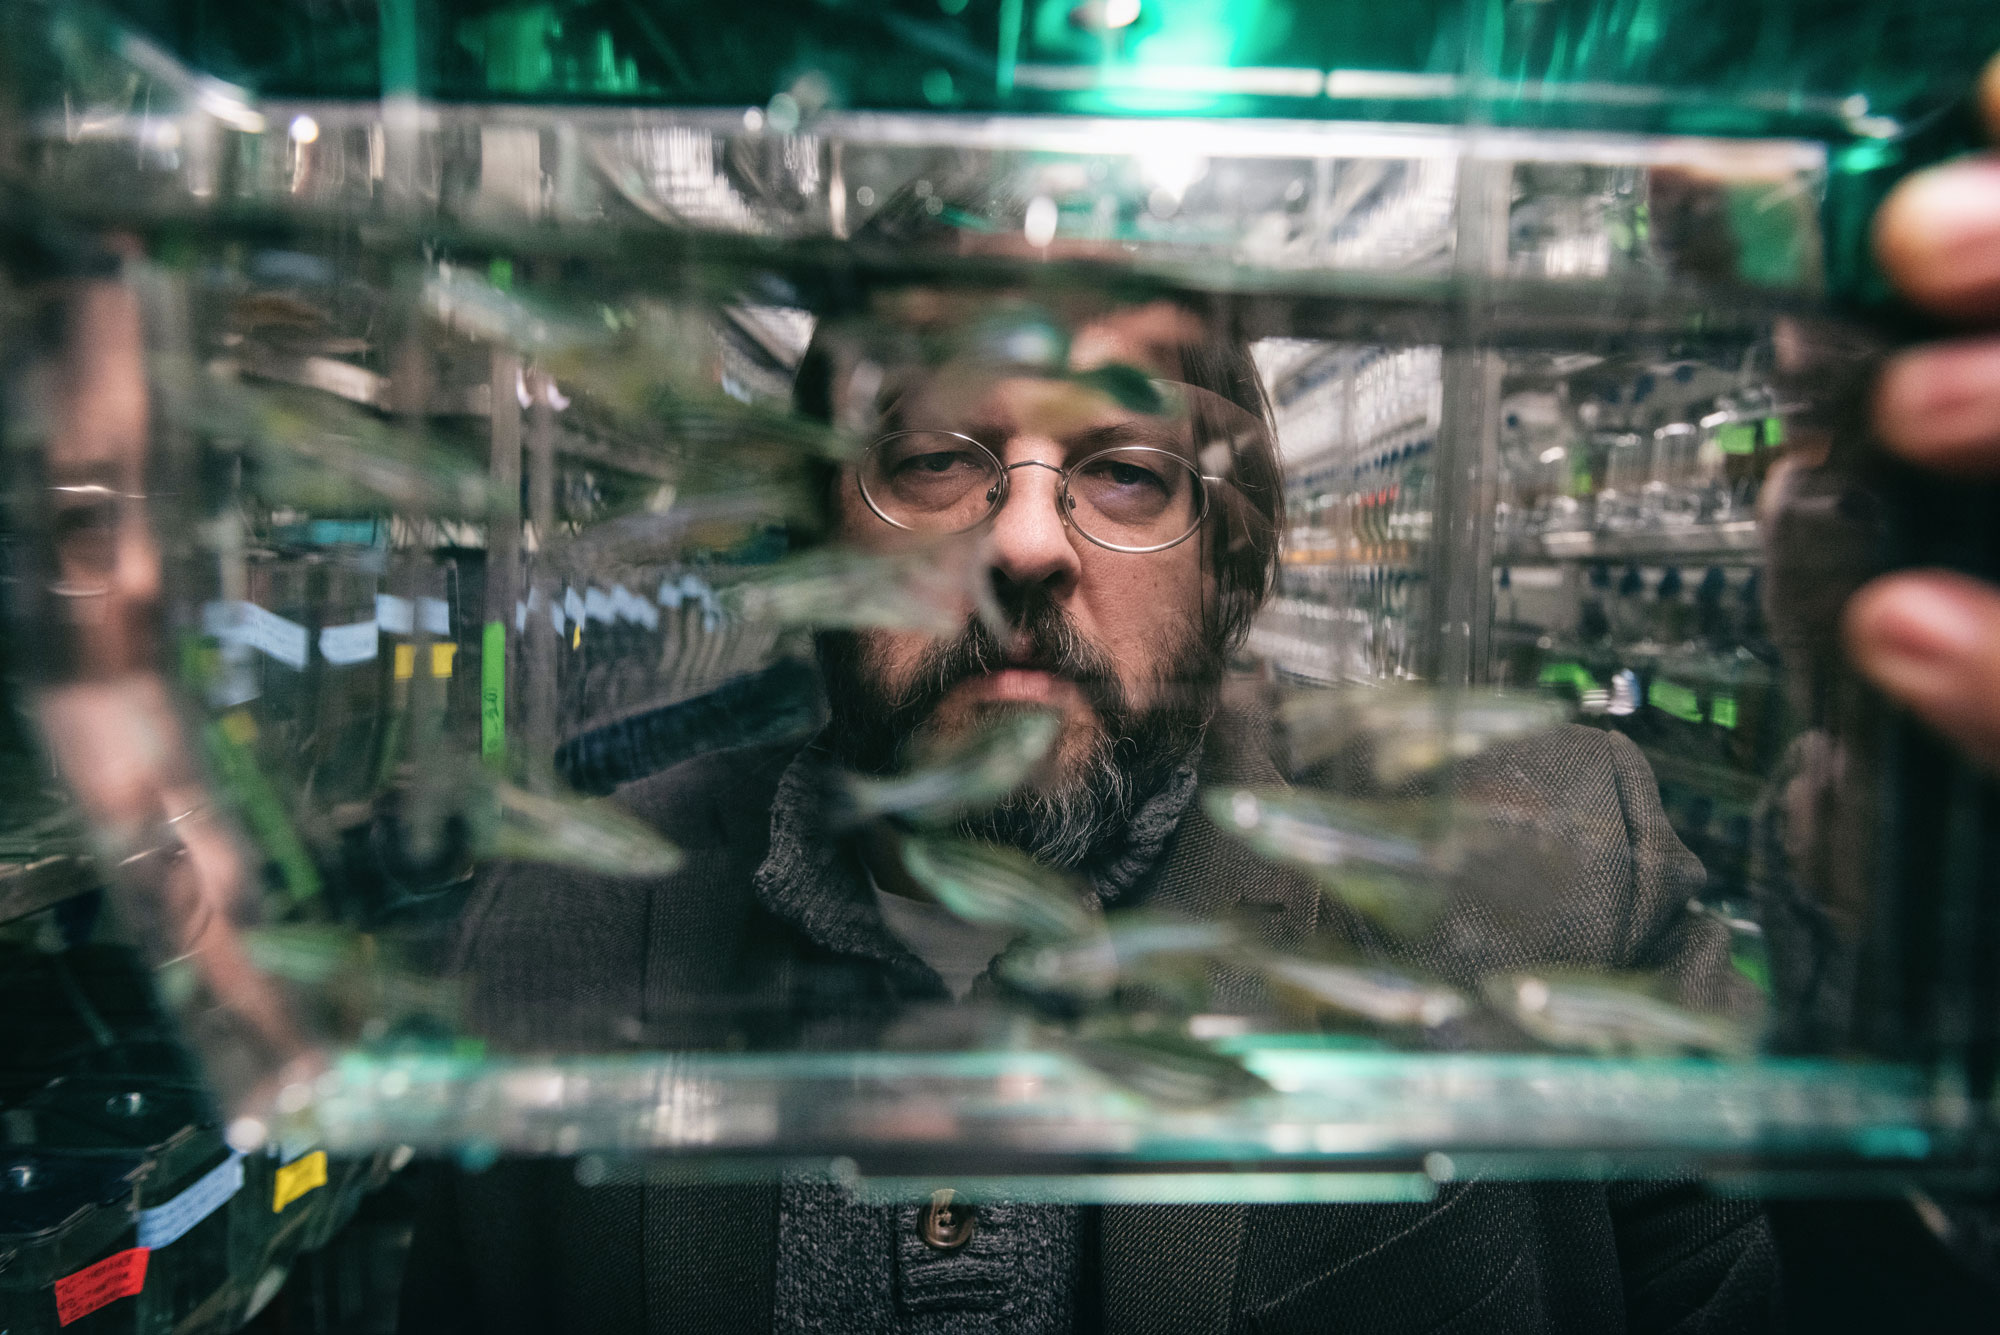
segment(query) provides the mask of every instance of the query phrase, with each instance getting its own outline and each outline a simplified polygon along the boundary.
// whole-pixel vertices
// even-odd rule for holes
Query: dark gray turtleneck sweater
[[[861,1205],[840,1185],[816,1176],[794,1176],[780,1185],[775,1311],[778,1329],[802,1335],[838,1331],[947,1335],[976,1330],[1022,1335],[1052,1335],[1072,1329],[1077,1293],[1079,1216],[1075,1207],[981,1200],[971,1239],[955,1251],[934,1250],[920,1236],[921,1205]],[[854,856],[844,856],[821,822],[822,755],[808,748],[780,779],[772,813],[770,852],[754,878],[761,898],[821,924],[824,945],[883,960],[896,972],[929,974],[935,987],[961,1000],[994,960],[1008,942],[1005,934],[937,917],[943,909],[886,895]],[[1114,904],[1153,873],[1196,788],[1195,770],[1180,768],[1136,814],[1120,843],[1088,871],[1096,907]],[[866,896],[852,882],[857,875],[869,883]]]

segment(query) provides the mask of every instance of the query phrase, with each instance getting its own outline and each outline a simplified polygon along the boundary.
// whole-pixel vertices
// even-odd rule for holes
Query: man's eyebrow
[[[1164,449],[1183,455],[1188,453],[1186,435],[1177,419],[1140,417],[1124,419],[1087,428],[1069,435],[1064,442],[1068,449],[1077,453],[1094,452],[1121,446],[1140,445]]]

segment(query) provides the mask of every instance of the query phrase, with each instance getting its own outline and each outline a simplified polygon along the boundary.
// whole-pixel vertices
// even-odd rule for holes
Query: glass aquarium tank
[[[2000,23],[1985,4],[1438,3],[1395,10],[1253,1],[788,3],[736,20],[687,3],[130,4],[6,6],[4,139],[10,668],[52,780],[27,780],[4,982],[60,1041],[191,1089],[268,1201],[327,1186],[327,1154],[572,1157],[579,1182],[737,1182],[816,1174],[867,1200],[1240,1203],[1429,1200],[1456,1179],[1702,1175],[1766,1192],[1971,1180],[1990,1162],[2000,977],[1991,790],[1848,672],[1834,630],[1846,592],[1895,563],[1990,564],[1976,494],[1928,489],[1874,459],[1862,404],[1874,362],[1914,331],[1867,263],[1867,216],[1895,178],[1974,143],[1965,92]],[[185,1041],[193,1070],[142,1053],[48,962],[122,943],[141,952],[145,1042]],[[47,1060],[29,1051],[5,1069],[8,1107],[51,1099]],[[47,905],[102,882],[103,915]]]

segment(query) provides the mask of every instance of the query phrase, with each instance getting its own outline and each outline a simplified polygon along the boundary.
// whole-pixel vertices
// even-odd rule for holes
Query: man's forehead
[[[1166,379],[1181,379],[1184,350],[1205,341],[1205,329],[1196,315],[1163,301],[1137,307],[1128,307],[1109,312],[1079,328],[1070,340],[1071,371],[1089,371],[1115,364],[1134,365]]]
[[[1163,300],[1111,305],[1099,300],[1027,300],[1017,293],[944,291],[917,287],[877,296],[869,318],[880,338],[864,336],[861,342],[899,348],[904,355],[885,370],[908,373],[952,363],[1012,364],[1045,374],[1083,373],[1118,364],[1164,379],[1181,379],[1185,350],[1209,341],[1203,321],[1194,313]]]

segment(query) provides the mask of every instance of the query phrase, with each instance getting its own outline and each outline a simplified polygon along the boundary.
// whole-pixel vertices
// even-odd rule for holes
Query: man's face
[[[969,629],[955,640],[899,631],[862,632],[841,653],[833,685],[864,697],[845,702],[889,730],[947,741],[962,736],[998,711],[1030,707],[1059,710],[1064,723],[1039,795],[1060,805],[1090,805],[1098,827],[1149,794],[1142,786],[1185,757],[1199,734],[1220,662],[1203,613],[1216,594],[1202,534],[1158,552],[1111,551],[1090,541],[1060,515],[1058,473],[1111,441],[1178,434],[1193,449],[1187,425],[1139,413],[1059,375],[992,374],[949,364],[890,386],[884,395],[887,429],[954,431],[984,444],[1004,465],[1047,464],[1012,469],[1006,500],[988,524],[961,540],[978,541],[1011,633],[997,638],[971,619],[970,598],[963,609]],[[1160,320],[1128,317],[1086,325],[1070,337],[1069,371],[1082,372],[1115,363],[1165,378],[1174,374],[1159,346]],[[868,550],[899,551],[926,540],[888,524],[869,508],[851,471],[840,483],[840,532],[845,541]],[[1087,852],[1074,831],[1048,846],[1038,832],[1003,830],[1057,861]],[[883,764],[879,737],[875,756],[849,758]]]

